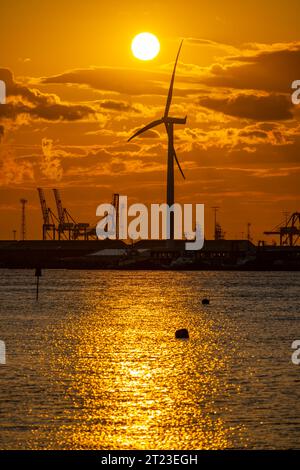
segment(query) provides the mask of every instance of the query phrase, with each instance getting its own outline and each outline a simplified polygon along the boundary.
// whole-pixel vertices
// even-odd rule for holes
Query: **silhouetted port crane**
[[[217,206],[213,206],[212,208],[214,212],[214,239],[217,240],[223,240],[225,237],[225,233],[222,229],[221,225],[220,224],[217,220],[217,213],[220,208]]]
[[[43,240],[45,240],[50,239],[55,240],[56,230],[56,224],[58,221],[57,217],[55,215],[52,211],[47,205],[43,189],[41,188],[37,188],[39,196],[42,213],[43,220],[42,233]]]
[[[61,198],[60,193],[58,189],[53,189],[53,191],[55,198],[59,222],[57,231],[59,241],[62,237],[65,239],[71,240],[75,240],[83,237],[86,241],[88,237],[87,235],[89,226],[89,223],[77,223],[71,215],[66,208],[63,207]]]
[[[58,239],[61,240],[61,238],[69,239],[69,240],[73,239],[73,235],[75,223],[74,219],[71,216],[65,208],[63,208],[60,193],[58,189],[53,189],[57,210],[59,224],[57,229],[58,233]]]
[[[115,208],[116,218],[116,239],[119,239],[119,229],[120,231],[119,224],[119,214],[120,206],[119,204],[120,196],[117,192],[112,195],[112,200],[111,205]],[[88,239],[98,239],[96,231],[96,226],[90,228],[87,232]]]
[[[285,224],[285,227],[280,224],[275,227],[272,231],[267,231],[263,233],[266,235],[280,235],[280,246],[296,246],[300,239],[300,212],[295,212],[290,215]]]

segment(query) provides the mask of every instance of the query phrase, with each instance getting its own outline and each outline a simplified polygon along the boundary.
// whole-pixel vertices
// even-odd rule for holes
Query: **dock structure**
[[[38,266],[45,268],[66,269],[158,269],[191,270],[300,270],[300,246],[280,246],[266,245],[256,246],[248,240],[206,240],[201,251],[185,251],[185,240],[174,240],[174,244],[170,247],[166,240],[141,240],[133,244],[128,244],[121,240],[68,240],[0,241],[0,267],[7,268],[34,269]]]

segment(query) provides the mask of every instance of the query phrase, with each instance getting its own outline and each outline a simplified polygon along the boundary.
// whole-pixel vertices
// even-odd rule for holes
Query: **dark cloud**
[[[87,117],[92,114],[95,114],[95,111],[92,107],[79,105],[53,104],[46,106],[38,106],[34,109],[32,114],[42,119],[49,120],[59,120],[74,121],[83,119]]]
[[[104,101],[100,102],[100,106],[101,108],[110,110],[114,111],[129,112],[139,113],[142,112],[133,106],[127,103],[122,101],[110,100],[102,100]]]
[[[52,121],[60,120],[73,121],[79,120],[84,118],[91,114],[96,113],[93,109],[87,106],[76,105],[52,104],[39,105],[35,107],[20,104],[20,103],[15,104],[9,103],[10,104],[1,105],[0,110],[0,118],[15,119],[18,115],[25,114],[37,118]]]
[[[239,136],[242,137],[246,137],[256,139],[266,139],[268,138],[268,134],[265,132],[257,130],[258,131],[245,131],[239,132]]]
[[[185,38],[185,44],[189,44],[193,46],[205,47],[206,48],[208,47],[222,51],[229,54],[233,54],[237,52],[237,49],[233,46],[232,45],[219,42],[208,39],[193,37],[189,37],[191,38]]]
[[[41,119],[51,121],[75,121],[87,118],[91,115],[96,114],[96,110],[90,106],[80,105],[73,105],[59,102],[59,98],[55,95],[43,93],[38,90],[27,87],[14,81],[11,71],[7,69],[0,69],[0,79],[6,83],[7,103],[0,106],[0,119],[9,119],[14,120],[20,115],[26,115],[33,118]],[[3,124],[0,129],[0,137],[3,135],[4,129]]]
[[[107,67],[99,67],[101,68],[89,69],[80,69],[42,79],[43,84],[56,83],[83,84],[98,90],[111,91],[126,94],[133,95],[166,94],[166,89],[160,84],[157,82],[166,80],[166,74],[140,70],[139,71],[130,69],[118,69]]]
[[[212,86],[231,87],[229,88],[263,90],[272,92],[291,93],[291,83],[300,77],[300,46],[293,44],[287,44],[285,50],[279,50],[259,52],[255,55],[249,56],[238,56],[227,58],[227,65],[216,65],[211,68],[212,76],[204,79],[205,83]]]
[[[209,46],[224,46],[224,44],[214,41],[207,39],[202,38],[190,37],[191,38],[187,38],[183,41],[188,44],[202,45]]]
[[[79,69],[42,79],[41,84],[64,84],[85,85],[95,90],[135,96],[149,95],[166,96],[168,91],[172,70],[173,62],[163,71],[156,71],[103,67],[91,69]],[[174,88],[174,96],[179,96],[186,97],[192,95],[198,95],[203,92],[208,93],[207,87],[202,87],[200,76],[195,78],[195,66],[198,73],[199,67],[192,65],[179,63],[177,73],[177,82],[181,82],[184,86]]]
[[[6,85],[6,91],[7,97],[13,96],[14,97],[18,97],[24,101],[25,100],[34,105],[40,105],[55,101],[55,95],[44,94],[37,90],[33,90],[25,86],[14,81],[12,72],[8,69],[3,69],[3,67],[0,71],[0,79],[4,81]]]
[[[140,137],[145,138],[159,138],[160,136],[159,132],[155,130],[151,129],[143,133]]]
[[[239,94],[224,98],[218,98],[206,97],[198,99],[200,105],[232,116],[260,121],[270,121],[292,119],[292,104],[288,97],[284,95],[271,94],[266,96],[261,96],[245,94]]]

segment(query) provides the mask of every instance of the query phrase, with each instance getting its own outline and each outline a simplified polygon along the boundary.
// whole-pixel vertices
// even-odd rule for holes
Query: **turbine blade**
[[[154,121],[151,123],[140,129],[133,134],[128,140],[128,142],[132,140],[134,138],[146,131],[150,129],[159,125],[164,122],[163,119],[159,119],[159,120]]]
[[[182,169],[178,160],[174,147],[173,148],[173,154],[178,167],[183,178],[184,179],[186,179]]]
[[[182,45],[183,41],[182,39],[176,58],[172,75],[169,90],[166,104],[164,118],[168,117],[169,110],[171,105],[173,90],[175,76],[176,68],[178,60]]]

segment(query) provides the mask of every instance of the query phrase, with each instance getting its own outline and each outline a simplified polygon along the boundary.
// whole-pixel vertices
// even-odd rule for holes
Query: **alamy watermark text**
[[[181,205],[176,203],[170,207],[166,204],[151,204],[150,211],[143,203],[138,203],[128,206],[127,196],[120,196],[119,201],[119,207],[118,212],[112,204],[100,204],[97,208],[96,215],[102,217],[96,227],[96,231],[98,239],[115,239],[117,238],[125,240],[129,238],[133,240],[144,239],[156,240],[160,238],[165,239],[171,239],[180,240],[184,237],[187,241],[185,244],[185,250],[198,250],[202,249],[204,242],[204,204],[195,204],[195,213],[193,218],[193,204],[185,204]],[[132,218],[129,223],[128,217]],[[118,237],[117,234],[117,226],[118,228]]]
[[[5,342],[1,340],[0,341],[0,365],[2,365],[6,364],[6,349]]]
[[[6,102],[6,86],[4,81],[0,80],[0,104],[5,104]]]

